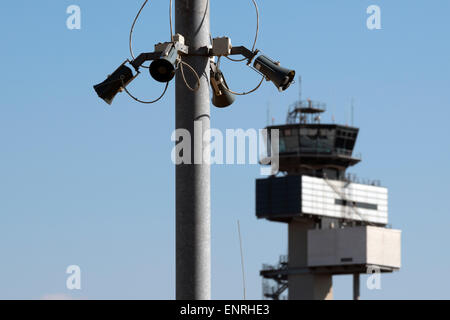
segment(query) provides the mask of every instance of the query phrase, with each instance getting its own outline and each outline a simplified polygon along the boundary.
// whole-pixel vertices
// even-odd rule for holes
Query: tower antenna
[[[354,99],[352,96],[351,103],[351,125],[353,128],[354,124]]]
[[[246,300],[246,290],[245,275],[244,260],[242,244],[242,240],[240,226],[240,222],[241,221],[237,220],[238,233],[239,237],[240,248],[241,262],[242,275],[243,287],[243,300]]]
[[[303,100],[302,99],[302,77],[300,76],[298,77],[299,83],[299,101]]]

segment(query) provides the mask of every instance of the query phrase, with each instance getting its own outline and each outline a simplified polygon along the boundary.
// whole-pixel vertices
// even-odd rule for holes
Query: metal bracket
[[[223,93],[222,92],[219,88],[219,84],[223,83],[223,78],[220,71],[217,67],[216,63],[213,61],[211,61],[210,66],[211,70],[210,79],[211,84],[216,95],[220,95]],[[220,78],[219,80],[216,78]],[[220,75],[219,76],[219,77],[216,76]]]
[[[155,45],[155,52],[144,53],[140,54],[137,58],[130,62],[130,63],[137,72],[142,65],[142,64],[148,61],[152,61],[168,55],[171,49],[175,48],[179,54],[188,55],[189,53],[189,47],[184,44],[184,38],[181,37],[177,38],[183,41],[169,42],[159,43]]]
[[[139,71],[139,67],[142,66],[143,63],[147,61],[151,61],[156,59],[160,57],[161,56],[161,52],[153,52],[149,53],[143,53],[141,54],[136,58],[132,61],[130,63],[134,68],[137,71]]]
[[[254,58],[259,52],[258,48],[254,51],[252,51],[243,46],[239,46],[237,47],[233,47],[231,50],[231,55],[241,55],[248,59],[248,64],[250,64]]]

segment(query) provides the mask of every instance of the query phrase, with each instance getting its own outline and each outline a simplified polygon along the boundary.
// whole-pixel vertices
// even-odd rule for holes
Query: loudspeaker
[[[254,68],[263,74],[268,80],[272,81],[279,90],[280,91],[284,91],[290,86],[294,79],[295,75],[295,71],[284,68],[279,65],[279,63],[275,62],[269,58],[265,56],[261,55],[255,60],[254,64]]]
[[[228,86],[223,76],[222,72],[217,70],[215,73],[211,67],[210,81],[212,89],[213,94],[212,101],[213,105],[219,108],[224,108],[229,106],[234,103],[235,99],[235,95],[228,91]]]
[[[177,67],[178,51],[174,48],[172,48],[167,55],[153,61],[150,66],[150,74],[156,81],[165,83],[171,81],[175,75]]]
[[[134,78],[132,70],[123,64],[119,68],[114,71],[111,75],[109,75],[105,81],[101,83],[94,86],[94,89],[100,98],[110,105],[117,93],[121,92]]]

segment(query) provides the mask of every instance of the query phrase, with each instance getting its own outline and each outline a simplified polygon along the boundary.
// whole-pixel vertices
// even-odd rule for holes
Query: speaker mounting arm
[[[174,38],[175,42],[169,42],[159,43],[155,45],[155,52],[144,53],[140,54],[137,58],[130,62],[130,63],[137,72],[140,66],[147,61],[152,61],[168,55],[171,49],[174,48],[177,50],[178,54],[182,54],[187,55],[189,52],[189,47],[184,44],[184,38],[177,34]]]
[[[259,50],[254,51],[250,50],[244,46],[239,46],[233,47],[231,43],[231,39],[228,37],[220,37],[212,39],[212,47],[209,51],[209,56],[218,56],[241,55],[246,59],[241,60],[243,61],[247,59],[249,65],[255,57],[259,52]]]
[[[232,47],[230,55],[241,55],[248,59],[248,64],[252,64],[251,63],[254,58],[259,52],[258,48],[254,51],[252,51],[248,49],[244,46],[238,46],[236,47]]]
[[[152,52],[150,53],[144,53],[140,54],[137,58],[130,62],[130,63],[134,68],[137,72],[142,65],[142,64],[148,61],[152,61],[160,57],[161,56],[161,52]]]

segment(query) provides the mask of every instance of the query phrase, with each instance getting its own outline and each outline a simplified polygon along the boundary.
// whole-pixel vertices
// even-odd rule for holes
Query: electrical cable
[[[224,86],[224,89],[230,93],[232,94],[241,96],[250,94],[254,92],[259,89],[263,82],[265,78],[265,76],[262,76],[261,80],[255,88],[247,92],[242,92],[240,93],[233,91],[226,86]],[[219,57],[217,63],[217,67],[220,68],[220,58],[222,57]]]
[[[142,11],[148,2],[148,0],[145,0],[137,14],[133,22],[132,26],[130,30],[129,39],[129,48],[132,59],[135,60],[135,56],[133,52],[133,48],[132,41],[133,33],[135,25]],[[141,67],[149,69],[148,68],[150,67],[142,65]]]
[[[200,77],[194,68],[189,64],[181,60],[180,61],[180,69],[182,76],[183,80],[185,84],[188,89],[194,92],[198,90],[200,87]],[[185,77],[183,66],[183,65],[187,66],[195,76],[197,79],[197,87],[194,89],[189,85]]]
[[[162,99],[166,92],[169,85],[169,81],[168,83],[167,81],[164,89],[161,95],[156,99],[152,101],[144,101],[137,98],[128,91],[126,87],[122,77],[121,76],[122,86],[122,87],[127,94],[133,99],[138,102],[144,104],[152,104],[157,102]]]
[[[141,13],[147,4],[149,0],[145,0],[134,19],[130,30],[129,39],[129,48],[132,59],[135,60],[135,56],[133,50],[133,36],[134,28],[138,19],[139,18]],[[157,99],[150,101],[144,101],[135,97],[134,95],[130,93],[128,89],[126,87],[123,81],[123,78],[121,78],[123,90],[134,100],[140,103],[145,104],[152,104],[157,102],[162,99],[166,92],[168,88],[169,84],[169,82],[167,82],[164,89],[162,93]],[[149,69],[149,66],[141,65],[140,67],[144,68]]]
[[[256,20],[257,18],[256,25],[256,32],[252,48],[252,52],[254,52],[256,48],[256,44],[258,39],[259,31],[259,26],[260,28],[259,21],[259,9],[256,0],[252,0],[253,3],[255,7],[256,13]],[[247,58],[237,59],[230,58],[229,56],[224,56],[228,59],[235,62],[241,62],[247,60]]]
[[[258,85],[253,89],[247,92],[238,93],[231,90],[225,86],[224,87],[225,90],[235,95],[241,95],[241,96],[250,94],[254,92],[259,89],[263,82],[265,78],[266,77],[262,77],[262,78]]]

